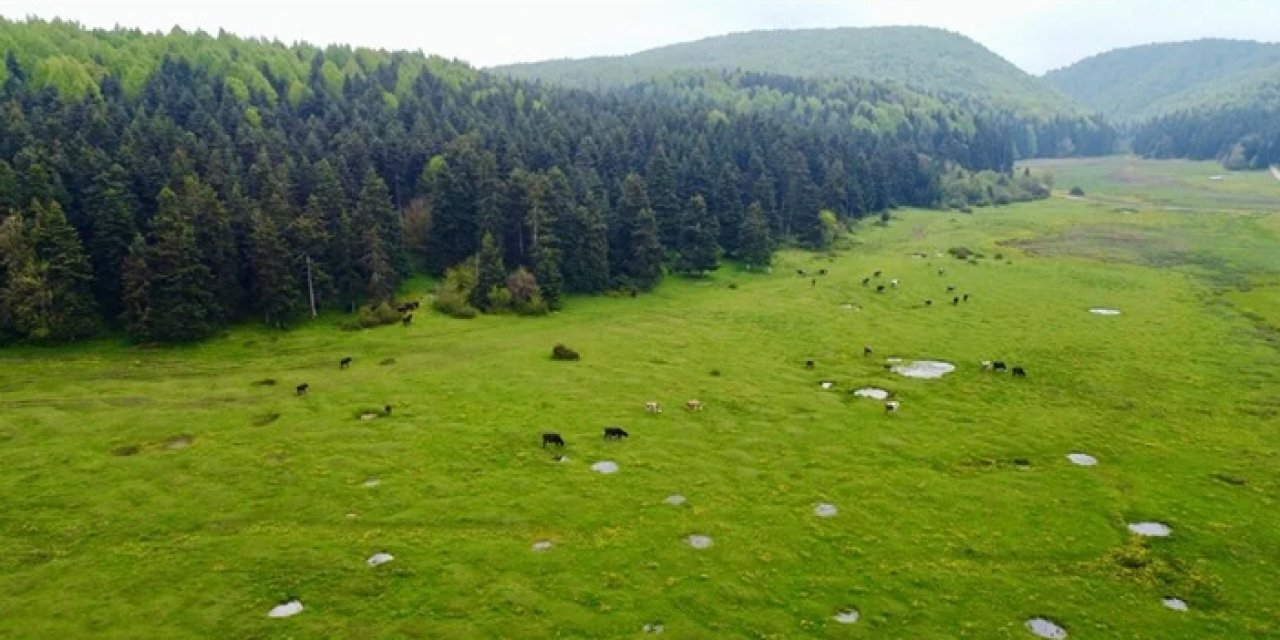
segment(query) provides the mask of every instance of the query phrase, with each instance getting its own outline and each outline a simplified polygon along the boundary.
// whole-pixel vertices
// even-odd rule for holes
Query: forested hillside
[[[1013,157],[1006,139],[990,121],[939,105],[910,102],[891,88],[876,86],[806,88],[785,78],[724,75],[593,93],[502,79],[442,59],[345,47],[320,48],[177,31],[161,36],[126,30],[86,31],[71,23],[0,23],[0,111],[0,334],[5,340],[66,341],[121,327],[138,341],[198,340],[230,322],[253,318],[280,327],[306,316],[312,293],[318,307],[351,310],[365,305],[358,322],[385,320],[400,280],[417,270],[447,275],[439,296],[442,309],[457,315],[507,308],[533,313],[558,306],[565,294],[649,288],[669,270],[693,274],[715,268],[720,254],[763,266],[779,241],[822,246],[842,220],[899,205],[934,205],[943,198],[942,180],[986,180],[976,197],[996,202],[1044,190],[1031,179],[958,176],[949,159],[972,169],[1008,170]]]
[[[1018,157],[1089,155],[1111,153],[1115,142],[1115,131],[1099,117],[1084,114],[1061,94],[965,36],[938,29],[922,27],[876,27],[746,32],[662,47],[626,56],[549,61],[496,67],[493,71],[522,79],[536,79],[559,85],[598,89],[644,83],[693,70],[740,70],[830,81],[834,79],[868,79],[892,82],[950,104],[964,104],[964,109],[1001,124]]]
[[[1067,94],[1121,122],[1128,122],[1134,151],[1150,158],[1217,159],[1231,169],[1261,168],[1280,161],[1280,44],[1214,39],[1175,43],[1153,44],[1107,52],[1046,75],[1046,80]]]

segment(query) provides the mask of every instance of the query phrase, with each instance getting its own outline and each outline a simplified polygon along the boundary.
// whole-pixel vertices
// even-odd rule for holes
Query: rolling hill
[[[547,61],[496,67],[492,71],[511,76],[590,88],[641,82],[676,71],[696,69],[738,69],[802,77],[854,77],[894,81],[924,92],[978,97],[996,105],[1045,116],[1076,111],[1073,105],[1055,90],[969,38],[945,30],[923,27],[877,27],[760,31],[731,34],[657,48],[626,56]]]
[[[1050,72],[1044,76],[1046,82],[1082,104],[1102,112],[1116,121],[1134,122],[1182,110],[1199,108],[1219,103],[1237,103],[1247,101],[1269,82],[1280,81],[1280,44],[1218,39],[1204,39],[1185,42],[1153,44],[1114,50],[1087,58],[1068,67]]]

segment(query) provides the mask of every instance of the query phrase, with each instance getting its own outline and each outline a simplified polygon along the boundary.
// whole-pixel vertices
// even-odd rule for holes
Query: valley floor
[[[1083,185],[1090,200],[1051,200],[965,214],[900,210],[887,227],[865,223],[832,256],[784,251],[770,275],[724,269],[704,281],[670,279],[650,296],[571,300],[567,310],[546,318],[486,317],[464,322],[430,315],[412,324],[344,334],[326,320],[284,334],[246,327],[198,346],[148,350],[102,341],[55,350],[0,350],[0,638],[633,637],[657,627],[673,638],[777,637],[1025,638],[1029,618],[1047,617],[1079,638],[1259,638],[1280,636],[1280,306],[1280,189],[1262,172],[1202,188],[1187,177],[1212,165],[1060,163],[1057,186]],[[944,360],[958,368],[938,380],[908,379],[885,369],[886,357]],[[1147,520],[1171,527],[1169,538],[1141,538],[1127,527]],[[889,389],[901,409],[849,393],[865,386]],[[880,293],[859,283],[877,269],[902,284]],[[305,606],[294,618],[271,619],[266,612],[293,597]],[[561,341],[583,354],[580,362],[552,362],[550,348]],[[983,359],[1025,367],[1026,378],[981,370]],[[565,461],[539,446],[543,431],[563,435]],[[983,255],[965,262],[946,253],[963,246]],[[605,441],[601,429],[614,424],[631,437]],[[1093,455],[1097,466],[1073,465],[1070,453]],[[1186,600],[1186,613],[1166,608],[1165,596]],[[601,460],[618,464],[613,475],[591,470]],[[384,551],[395,559],[373,568],[367,559]],[[833,618],[849,609],[859,613],[851,625]],[[362,420],[390,402],[393,415]],[[693,535],[709,537],[708,549],[689,546]],[[702,400],[705,411],[684,411],[688,399]]]

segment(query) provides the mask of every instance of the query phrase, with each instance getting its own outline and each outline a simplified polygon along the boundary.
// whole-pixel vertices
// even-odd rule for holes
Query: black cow
[[[865,346],[864,344],[863,353],[864,357],[872,355],[873,351],[871,347],[869,346]]]
[[[401,304],[396,307],[396,312],[403,314],[409,311],[412,308],[407,304]]]
[[[1003,371],[1007,370],[1006,362],[1001,361],[992,361],[992,369],[995,371]]]
[[[612,426],[604,428],[604,439],[620,439],[629,437],[629,434],[623,429],[620,427]]]
[[[1020,366],[1014,366],[1011,371],[1014,377],[1026,377],[1026,372],[1024,368]]]
[[[925,302],[926,306],[930,306],[934,303],[933,302],[931,299],[927,299]]]
[[[824,268],[825,269],[820,269],[818,273],[819,275],[824,276],[828,274],[828,270]]]
[[[959,304],[960,300],[960,298],[958,297],[953,297],[953,305],[955,305]]]
[[[542,433],[542,447],[544,448],[549,444],[560,447],[564,447],[565,443],[561,436],[557,433]]]
[[[811,279],[811,286],[816,287],[816,279]]]
[[[385,404],[387,405],[384,405],[384,415],[389,416],[392,414],[393,407],[389,404]]]
[[[296,395],[301,396],[307,395],[309,388],[309,383],[303,383],[296,386]]]
[[[797,274],[801,276],[804,276],[805,274],[805,270],[803,269],[797,269]]]
[[[881,270],[876,270],[873,272],[873,276],[876,277],[880,277],[882,272]]]
[[[345,369],[349,367],[352,361],[352,357],[345,357],[340,360],[340,369]]]
[[[866,277],[862,279],[861,284],[864,286],[868,285],[870,281],[870,277]]]
[[[884,292],[886,288],[885,285],[877,285],[876,291],[881,293]]]
[[[813,369],[815,366],[815,361],[811,359],[810,360],[806,360],[805,367],[806,365],[806,369]]]
[[[967,302],[970,298],[970,294],[967,294],[967,293],[963,295],[963,301]]]
[[[957,286],[953,285],[947,285],[946,290],[948,292],[954,292]]]
[[[409,313],[402,318],[402,326],[409,326],[412,322],[413,318],[413,314]]]

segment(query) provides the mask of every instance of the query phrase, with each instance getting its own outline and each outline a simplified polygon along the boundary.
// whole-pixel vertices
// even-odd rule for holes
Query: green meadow
[[[458,321],[423,311],[412,324],[345,333],[330,316],[285,333],[244,326],[203,344],[148,349],[108,340],[55,349],[8,348],[0,357],[0,638],[640,638],[657,623],[667,638],[1033,638],[1024,621],[1042,615],[1077,638],[1260,638],[1280,636],[1280,183],[1265,173],[1227,174],[1213,164],[1106,159],[1033,163],[1056,174],[1059,191],[1079,183],[1087,194],[974,212],[896,211],[888,226],[864,222],[830,255],[784,250],[768,275],[727,266],[702,281],[670,277],[651,295],[571,299],[565,310],[543,319],[501,316]],[[886,357],[945,360],[958,368],[939,380],[908,379],[885,369]],[[898,413],[849,392],[867,386],[887,388],[902,405]],[[1138,538],[1126,525],[1147,520],[1169,525],[1169,538]],[[860,281],[877,269],[902,283],[880,294]],[[268,610],[293,597],[306,608],[288,619],[269,619]],[[539,445],[542,431],[564,436],[564,462]],[[981,370],[983,359],[1023,366],[1026,378]],[[578,363],[550,360],[556,342],[580,351]],[[1065,457],[1076,451],[1097,457],[1096,467],[1075,466]],[[602,428],[622,425],[631,438],[605,442]],[[712,537],[712,547],[694,550],[684,540],[693,533]],[[594,473],[591,464],[616,461],[617,474]],[[856,608],[858,622],[841,625],[832,616]],[[365,563],[377,551],[396,559],[376,568]],[[1164,596],[1186,600],[1185,613],[1164,607]],[[816,517],[818,503],[836,505],[835,517]],[[982,257],[955,259],[952,247],[966,247]],[[1090,314],[1095,306],[1121,310],[1115,317]],[[359,419],[390,403],[391,416]],[[421,297],[428,283],[418,281],[405,296]],[[703,401],[705,411],[685,411],[689,398]]]

